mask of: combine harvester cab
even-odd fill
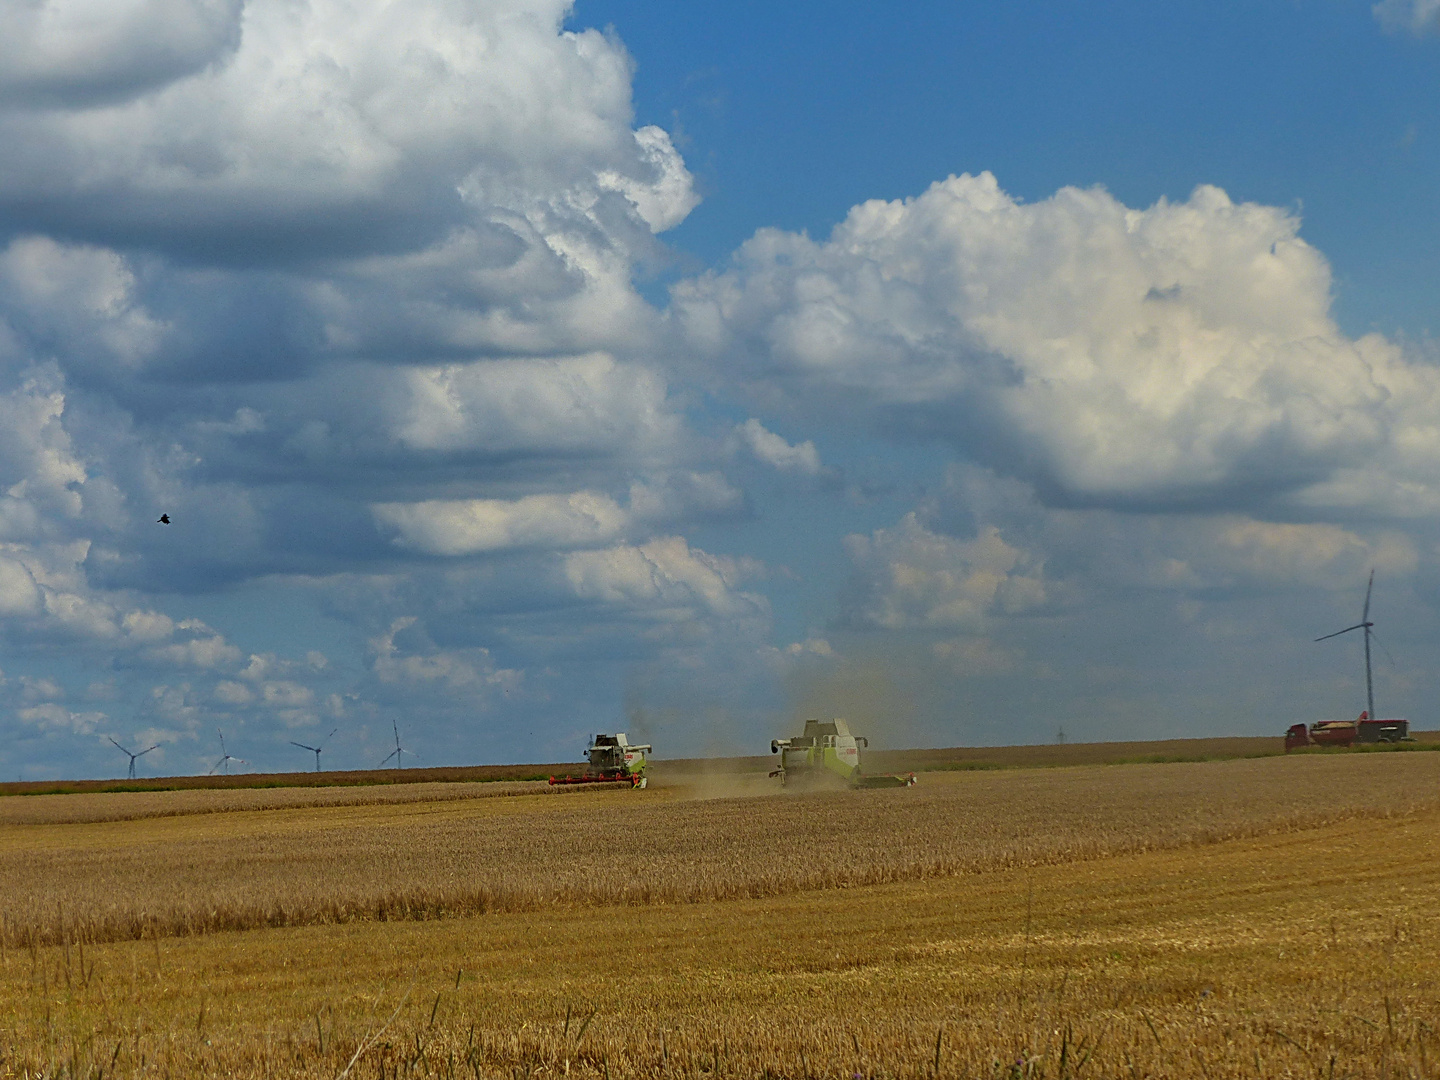
[[[1303,724],[1292,725],[1287,731],[1285,739],[1285,751],[1308,746],[1336,746],[1348,748],[1355,744],[1396,743],[1409,740],[1407,719],[1370,719],[1367,712],[1362,712],[1355,721],[1319,721],[1307,727]]]
[[[797,738],[772,740],[771,753],[780,755],[778,766],[768,775],[780,778],[782,786],[795,782],[814,785],[839,782],[854,787],[914,786],[914,772],[904,776],[892,775],[867,776],[862,772],[860,751],[862,747],[868,748],[868,738],[852,735],[845,720],[838,718],[823,720],[811,718],[806,720],[803,734]]]
[[[636,745],[629,744],[625,732],[612,735],[597,734],[586,752],[588,765],[585,773],[579,776],[550,776],[549,785],[607,784],[628,786],[632,788],[645,788],[648,783],[646,771],[648,761],[647,756],[652,749],[650,744]]]

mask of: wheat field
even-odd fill
[[[169,808],[38,802],[1,807],[0,852],[0,1076],[569,1076],[610,1077],[1429,1076],[1440,1047],[1440,754],[1312,756],[1200,763],[924,775],[916,789],[788,795],[743,779],[625,791],[395,801],[395,796],[340,805],[218,807],[177,791]]]

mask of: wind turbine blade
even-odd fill
[[[1313,640],[1317,642],[1329,639],[1351,631],[1365,627],[1367,623],[1363,622]]]
[[[159,748],[159,744],[155,744],[143,751],[142,751],[135,755],[137,757],[142,756],[150,752],[155,749]]]
[[[111,737],[106,737],[111,741],[113,745],[122,750],[122,752],[129,754],[130,752],[115,740]]]
[[[396,757],[399,752],[397,749],[397,751],[393,751],[384,758],[379,764],[378,768],[383,768],[387,762]]]
[[[301,744],[295,741],[291,740],[290,744],[313,752],[316,748],[303,744]]]
[[[1373,586],[1374,571],[1372,567],[1367,585],[1367,591],[1362,616],[1362,624],[1369,621],[1368,614]]]

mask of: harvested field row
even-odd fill
[[[562,764],[526,764],[389,768],[358,770],[309,771],[282,773],[251,772],[93,780],[53,780],[0,782],[0,796],[36,796],[54,794],[118,793],[301,787],[308,788],[402,785],[422,783],[477,783],[544,780],[553,773],[577,767],[574,763]]]
[[[756,900],[618,910],[570,908],[423,923],[357,924],[0,953],[0,1077],[171,1076],[227,1078],[570,1077],[579,1080],[784,1077],[940,1080],[1106,1077],[1230,1080],[1243,1077],[1432,1078],[1439,1060],[1440,811],[1387,820],[1360,819],[1327,828],[1062,865]]]
[[[614,792],[210,814],[134,821],[8,827],[0,836],[0,939],[10,948],[65,940],[95,942],[319,923],[424,919],[489,912],[537,910],[557,905],[646,905],[705,902],[952,876],[1015,866],[1036,866],[1319,827],[1328,822],[1407,815],[1440,806],[1440,754],[1274,757],[1218,763],[933,774],[917,789],[680,801],[673,790]]]
[[[42,794],[20,799],[0,800],[0,826],[76,824],[262,810],[453,801],[520,795],[562,793],[567,789],[550,787],[545,781],[500,781],[483,783],[437,782],[376,786],[197,789],[168,791],[60,794]]]

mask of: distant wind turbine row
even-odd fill
[[[218,771],[227,775],[231,761],[244,766],[250,764],[247,760],[229,753],[222,730],[216,727],[222,754],[209,769],[207,775],[213,775]],[[392,731],[395,741],[395,748],[379,763],[378,768],[384,768],[393,758],[396,768],[404,768],[403,755],[416,756],[413,751],[403,748],[398,732],[398,725],[392,719]],[[107,736],[110,742],[129,758],[127,778],[136,779],[136,760],[160,747],[156,743],[142,751],[134,752],[118,742],[113,736]],[[336,727],[314,746],[293,740],[289,742],[298,748],[311,752],[315,755],[315,772],[322,772],[320,754],[339,729]]]

